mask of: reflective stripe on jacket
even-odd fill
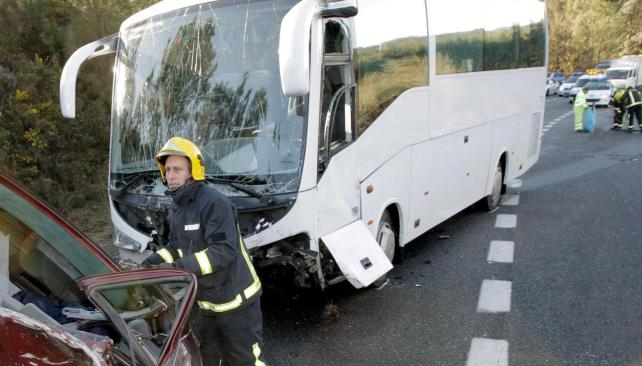
[[[623,103],[625,107],[625,108],[629,108],[633,107],[637,105],[642,105],[640,94],[636,89],[630,89],[625,92],[625,95]]]

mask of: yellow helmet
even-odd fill
[[[167,156],[185,156],[191,161],[191,175],[194,180],[205,180],[205,168],[203,159],[199,148],[195,144],[188,140],[180,137],[173,137],[169,139],[156,156],[156,161],[160,171],[163,182],[166,182],[164,162]]]

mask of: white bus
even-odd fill
[[[115,52],[109,182],[111,216],[115,229],[115,242],[124,258],[142,259],[153,234],[163,237],[165,210],[170,203],[154,163],[154,155],[169,137],[180,136],[194,141],[203,151],[208,183],[232,199],[238,209],[240,228],[258,267],[279,266],[299,285],[324,287],[346,279],[357,288],[367,286],[393,268],[391,262],[410,241],[479,200],[491,210],[497,207],[504,184],[526,172],[538,159],[545,97],[547,35],[544,0],[352,0],[340,1],[306,0],[165,0],[134,15],[123,23],[118,34],[79,48],[66,63],[61,79],[61,104],[64,116],[74,117],[75,79],[81,64],[88,58]]]

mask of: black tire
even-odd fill
[[[385,211],[380,221],[376,237],[375,238],[390,261],[393,262],[398,245],[398,236],[392,220],[389,213]],[[382,286],[387,280],[387,274],[385,274],[373,282],[372,286],[376,288]]]
[[[389,213],[385,211],[380,221],[377,233],[376,239],[379,244],[386,255],[391,262],[392,262],[395,256],[396,248],[398,244],[397,235],[394,225]],[[382,244],[382,240],[386,240],[386,242]]]
[[[502,193],[504,172],[501,163],[498,164],[493,177],[493,184],[492,189],[490,194],[485,197],[482,201],[482,208],[488,211],[493,211],[499,206],[501,198]]]

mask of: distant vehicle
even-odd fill
[[[558,72],[552,72],[548,74],[548,78],[551,79],[556,82],[560,85],[564,82],[566,78],[565,74]]]
[[[553,95],[557,94],[559,87],[559,83],[556,81],[552,79],[548,79],[547,81],[546,88],[546,96]]]
[[[629,86],[642,90],[642,56],[632,56],[625,56],[613,61],[611,67],[606,72],[606,76],[614,87],[618,89],[624,89]]]
[[[599,74],[605,74],[607,69],[611,66],[611,60],[604,60],[595,66],[596,73]]]
[[[574,73],[565,80],[559,88],[558,93],[559,96],[568,97],[570,91],[574,86],[576,82],[583,73],[579,75],[575,75],[575,73]]]
[[[0,172],[0,333],[5,337],[0,345],[0,365],[106,365],[115,366],[136,364],[145,366],[162,365],[202,365],[197,342],[186,323],[195,295],[196,280],[192,274],[174,269],[155,269],[121,272],[117,265],[98,247],[42,202]]]
[[[612,94],[614,89],[610,83],[606,79],[600,80],[590,81],[585,85],[589,90],[587,97],[587,102],[595,103],[596,106],[609,106],[610,97]]]
[[[606,81],[606,78],[604,76],[596,75],[582,75],[577,81],[574,86],[569,92],[569,103],[573,103],[576,95],[584,86],[591,81]]]

